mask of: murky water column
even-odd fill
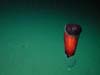
[[[74,57],[74,55],[76,51],[77,46],[79,37],[82,30],[80,26],[81,25],[73,24],[67,24],[66,26],[65,24],[64,33],[64,43],[65,47],[64,45],[65,49],[65,53],[66,61],[65,62],[68,67],[69,72],[75,65],[76,65],[77,61]]]

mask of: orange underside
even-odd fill
[[[64,39],[65,49],[65,53],[66,53],[68,57],[73,56],[75,52],[78,40],[77,37],[70,35],[66,33],[64,33]]]

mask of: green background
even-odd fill
[[[100,75],[100,31],[99,27],[100,23],[100,19],[99,10],[97,2],[91,1],[79,0],[75,1],[71,0],[43,0],[11,0],[0,0],[0,75]],[[80,24],[82,28],[82,32],[80,36],[79,41],[76,52],[73,59],[77,59],[77,64],[73,67],[71,71],[68,71],[67,68],[68,68],[65,63],[64,43],[63,35],[64,33],[64,25],[71,23]]]

